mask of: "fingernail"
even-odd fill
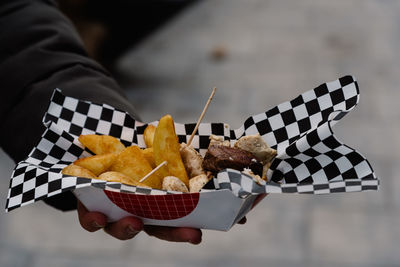
[[[97,228],[101,228],[105,227],[105,225],[101,225],[96,221],[95,221],[92,223],[93,227]]]
[[[197,245],[201,243],[201,240],[193,241],[195,240],[188,240],[188,242],[194,245]]]
[[[126,231],[128,235],[134,235],[140,232],[141,231],[139,231],[135,229],[134,229],[132,225],[128,225]]]

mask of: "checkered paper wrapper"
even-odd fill
[[[294,193],[325,194],[339,192],[352,192],[378,189],[379,182],[371,166],[364,156],[335,138],[332,127],[356,106],[359,100],[359,91],[357,83],[352,76],[346,76],[337,80],[323,84],[265,112],[249,117],[239,129],[231,129],[226,123],[202,123],[192,142],[193,147],[204,155],[208,147],[210,134],[214,134],[234,143],[240,137],[259,133],[270,146],[278,151],[267,175],[271,180],[259,185],[249,176],[233,169],[222,170],[212,181],[216,190],[228,189],[237,197],[241,198],[268,193]],[[88,187],[104,189],[110,199],[117,202],[120,193],[133,193],[138,199],[142,195],[160,195],[181,194],[184,203],[188,194],[136,187],[113,182],[62,175],[61,170],[78,158],[91,156],[91,152],[84,149],[77,139],[80,134],[95,134],[110,135],[118,138],[127,146],[134,144],[144,148],[143,132],[148,124],[136,121],[125,112],[108,105],[79,100],[62,94],[61,90],[55,89],[48,110],[43,119],[46,129],[39,143],[24,161],[18,163],[12,174],[6,206],[6,212],[65,191]],[[185,124],[175,123],[175,129],[180,142],[186,142],[195,128],[195,123]],[[157,125],[157,121],[150,124]]]

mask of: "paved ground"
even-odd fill
[[[78,226],[75,213],[60,213],[40,203],[16,210],[9,214],[0,213],[0,266],[62,266],[278,266],[400,266],[400,193],[400,180],[396,177],[399,172],[400,142],[395,133],[400,129],[399,99],[400,41],[399,22],[400,2],[391,0],[311,1],[269,0],[209,0],[196,4],[121,59],[119,66],[127,78],[124,83],[130,98],[140,111],[145,121],[157,120],[162,114],[171,113],[177,122],[195,121],[212,87],[217,86],[219,90],[206,116],[205,121],[224,121],[236,128],[249,115],[261,112],[320,84],[350,73],[358,79],[361,91],[360,105],[336,126],[335,131],[340,138],[367,156],[381,180],[381,190],[377,192],[342,194],[327,196],[271,195],[249,214],[247,225],[237,226],[228,232],[205,231],[203,244],[194,246],[162,242],[142,234],[135,239],[127,242],[116,241],[102,233],[88,234]],[[0,163],[0,171],[8,177],[14,164],[2,153]],[[226,48],[226,58],[217,62],[211,58],[212,52],[218,45]],[[5,203],[7,179],[0,179],[1,206]]]

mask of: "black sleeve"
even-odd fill
[[[65,18],[52,1],[48,0],[2,0],[0,4],[0,117],[1,124],[0,144],[4,151],[16,162],[23,160],[38,142],[43,131],[42,118],[48,106],[50,97],[55,88],[61,88],[65,95],[101,103],[106,103],[121,109],[125,110],[135,117],[134,109],[124,96],[118,85],[100,65],[89,58],[77,33],[69,20]],[[76,200],[70,192],[45,200],[49,204],[64,211],[76,208]],[[6,175],[3,179],[9,179]]]

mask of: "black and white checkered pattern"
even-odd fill
[[[372,177],[366,177],[363,179],[350,179],[331,181],[324,183],[288,183],[264,182],[261,184],[256,183],[253,178],[236,170],[231,169],[227,169],[217,174],[219,175],[214,179],[214,184],[217,189],[230,189],[237,197],[245,198],[251,195],[255,195],[263,193],[292,193],[315,194],[327,194],[341,192],[354,192],[370,190],[377,190],[379,185],[379,180]]]
[[[244,197],[250,194],[271,193],[306,193],[317,194],[339,192],[348,192],[378,189],[379,182],[367,160],[359,153],[338,141],[333,135],[332,126],[356,106],[359,100],[359,91],[356,81],[349,75],[335,81],[323,84],[313,90],[307,92],[290,101],[282,103],[266,112],[249,117],[239,129],[233,130],[225,123],[202,123],[191,144],[204,155],[209,143],[209,135],[214,134],[232,142],[243,136],[259,133],[271,147],[276,149],[278,153],[268,172],[269,182],[259,185],[249,176],[234,170],[228,169],[219,173],[214,182],[216,189],[231,189],[237,196]],[[77,139],[80,134],[101,134],[116,136],[127,146],[134,144],[144,148],[143,133],[148,124],[136,121],[125,112],[104,104],[97,104],[64,96],[59,89],[55,89],[48,111],[45,115],[43,121],[47,128],[40,141],[27,158],[16,166],[12,174],[6,207],[7,211],[65,191],[86,186],[93,186],[108,190],[146,194],[162,194],[173,193],[159,190],[140,188],[97,180],[60,175],[62,169],[78,158],[88,156],[92,153],[84,149]],[[180,142],[186,142],[196,124],[174,124]],[[150,124],[157,125],[157,121]]]
[[[143,124],[134,120],[129,114],[106,104],[96,104],[88,101],[84,101],[69,97],[64,96],[59,89],[56,89],[52,97],[49,108],[43,119],[44,124],[47,125],[52,122],[56,124],[63,130],[73,137],[76,137],[82,134],[95,134],[110,135],[118,137],[124,145],[129,145],[133,143],[138,143],[135,128]]]

